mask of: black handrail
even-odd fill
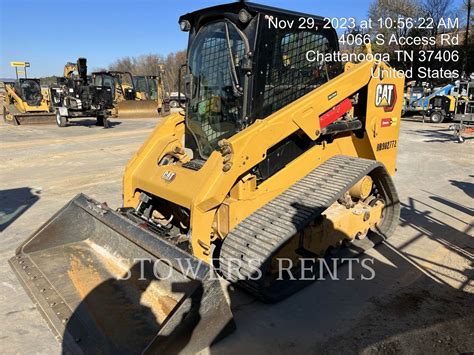
[[[185,106],[182,106],[181,99],[181,86],[182,68],[188,65],[185,63],[180,66],[178,74],[178,104],[180,108],[185,109]]]

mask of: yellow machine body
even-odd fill
[[[159,124],[144,144],[130,161],[125,171],[123,183],[124,206],[134,207],[138,205],[140,192],[144,191],[191,210],[192,253],[200,259],[209,262],[211,255],[211,241],[216,238],[225,238],[226,233],[254,211],[271,200],[328,159],[339,154],[382,161],[391,175],[395,173],[398,140],[402,100],[397,100],[392,112],[385,112],[384,108],[375,106],[378,85],[393,84],[398,94],[403,93],[404,78],[373,79],[371,73],[379,68],[395,75],[393,70],[383,63],[369,61],[363,63],[346,65],[344,73],[266,118],[258,121],[226,141],[230,148],[230,158],[222,155],[217,151],[213,152],[200,170],[196,171],[181,167],[180,164],[161,166],[157,164],[164,156],[183,150],[183,138],[185,127],[184,116],[178,113]],[[266,157],[267,150],[294,132],[301,131],[314,139],[318,138],[319,120],[315,119],[336,104],[327,98],[337,90],[339,100],[347,97],[367,85],[367,119],[364,129],[366,133],[363,139],[358,139],[350,134],[340,136],[331,143],[315,146],[300,156],[256,188],[254,178],[243,174]],[[176,177],[170,182],[163,178],[164,174],[171,172]],[[222,168],[227,164],[232,165],[228,171]],[[188,158],[183,155],[183,163]]]
[[[69,62],[64,66],[63,73],[63,77],[67,78],[71,78],[73,75],[78,69],[77,64]]]
[[[49,88],[42,87],[41,89],[42,99],[40,105],[30,105],[19,96],[15,89],[13,85],[9,84],[5,84],[6,98],[5,102],[8,104],[14,104],[21,113],[34,112],[49,112],[50,110],[51,101]]]
[[[51,112],[51,96],[50,89],[46,87],[41,87],[38,91],[39,81],[32,79],[19,79],[35,82],[37,93],[36,95],[40,95],[42,99],[38,100],[37,99],[35,104],[30,104],[22,97],[14,83],[5,83],[5,94],[3,111],[4,121],[15,125],[22,124],[46,124],[55,122],[55,118],[54,113]]]
[[[126,119],[141,118],[147,118],[158,117],[158,105],[156,101],[144,100],[123,100],[125,101],[120,101],[115,104],[117,117]]]

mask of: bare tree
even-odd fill
[[[379,45],[375,44],[373,48],[375,52],[390,53],[390,64],[394,67],[401,69],[410,69],[413,75],[413,79],[418,80],[421,67],[426,71],[427,67],[430,71],[441,70],[459,70],[460,62],[427,61],[416,55],[417,51],[430,49],[436,52],[443,50],[456,50],[455,46],[450,46],[443,43],[443,49],[440,45],[441,43],[437,37],[439,29],[438,25],[442,19],[446,21],[454,15],[453,8],[453,0],[373,0],[370,5],[368,14],[373,24],[371,31],[372,36],[382,34],[385,39],[385,45]],[[421,28],[417,26],[410,27],[406,26],[397,26],[397,20],[410,18],[416,21],[420,18],[429,18],[433,19],[433,28]],[[401,37],[423,38],[434,39],[429,41],[428,44],[406,44],[402,41],[400,41]],[[407,57],[396,57],[394,50],[405,51],[396,53],[411,54],[412,60]],[[447,78],[433,76],[429,79],[434,82],[439,82]],[[387,38],[393,38],[397,40],[389,44]],[[463,0],[463,1],[472,3],[473,0]],[[382,27],[378,22],[382,18]],[[394,26],[384,26],[388,24],[394,24]]]
[[[470,27],[472,19],[471,14],[473,2],[472,0],[464,0],[463,5],[463,7],[466,11],[466,25],[464,43],[464,50],[463,73],[465,74],[469,74],[469,71],[473,69],[473,67],[469,68],[469,62],[470,44],[470,40],[472,36],[470,36]]]
[[[132,72],[134,68],[134,60],[130,57],[125,57],[115,61],[112,65],[109,66],[109,70],[124,71]]]
[[[450,16],[452,12],[452,0],[424,0],[422,7],[426,17],[432,18],[434,22],[434,26],[430,31],[430,35],[436,37],[439,31],[438,26],[441,19],[446,18]]]
[[[186,62],[186,51],[182,50],[177,52],[170,53],[166,57],[159,54],[149,54],[136,57],[125,57],[117,60],[109,66],[109,70],[126,71],[130,72],[134,75],[157,75],[160,71],[160,67],[164,64],[165,74],[164,80],[166,86],[172,91],[177,91],[178,87],[178,74],[180,66]]]
[[[165,63],[166,76],[168,85],[172,91],[178,91],[179,73],[180,68],[186,61],[186,51],[182,50],[174,53],[170,53],[166,58]],[[183,80],[181,80],[181,92],[183,89]],[[184,69],[182,73],[184,75]]]
[[[371,31],[372,34],[383,34],[386,41],[392,36],[394,36],[398,39],[403,36],[407,36],[411,30],[409,28],[396,25],[399,18],[412,18],[414,19],[421,15],[421,7],[418,1],[414,0],[400,0],[396,1],[390,0],[374,0],[369,6],[368,15],[373,24]],[[374,50],[382,52],[393,52],[395,46],[391,46],[386,43],[385,45],[374,45]],[[394,25],[392,27],[388,27],[385,21],[381,27],[378,20],[386,21],[389,17]],[[406,49],[399,45],[397,49]]]

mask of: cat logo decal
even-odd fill
[[[396,102],[397,96],[395,85],[391,84],[378,84],[376,88],[375,99],[375,107],[383,107],[385,112],[389,112],[393,111],[394,106]]]

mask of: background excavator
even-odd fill
[[[110,351],[158,353],[194,353],[213,343],[232,327],[232,316],[220,282],[214,277],[216,272],[264,301],[278,301],[304,287],[319,272],[317,260],[356,256],[390,236],[399,222],[400,203],[391,177],[395,172],[404,79],[396,76],[387,64],[372,60],[347,64],[307,61],[306,54],[309,49],[325,53],[338,51],[338,38],[335,29],[324,27],[323,18],[249,3],[239,2],[204,9],[182,16],[179,21],[181,30],[189,32],[185,82],[186,110],[161,121],[126,167],[123,182],[123,207],[115,210],[82,194],[72,200],[18,248],[10,264],[55,333],[63,339],[64,348],[85,352]],[[300,17],[311,19],[317,25],[311,29],[270,29],[268,21],[276,19],[297,23]],[[154,276],[141,283],[136,280],[137,260],[146,260],[143,272],[155,271]],[[279,274],[282,264],[289,273]],[[303,267],[302,260],[314,261]],[[372,77],[373,71],[383,74]]]
[[[95,85],[107,86],[111,88],[113,92],[114,104],[114,109],[112,115],[119,118],[139,118],[158,117],[165,114],[163,110],[163,98],[159,98],[153,99],[148,96],[148,92],[138,91],[135,86],[133,77],[130,72],[112,71],[92,72],[92,79]],[[161,82],[155,81],[156,84],[162,85]],[[160,90],[164,92],[161,85]]]
[[[17,77],[15,82],[4,82],[4,92],[3,115],[4,121],[16,125],[35,124],[54,123],[55,116],[52,111],[51,100],[51,94],[48,87],[42,87],[40,83],[40,79],[26,78],[26,68],[29,63],[25,62],[12,62],[12,66],[16,68],[20,67],[24,68],[25,78],[18,78],[18,70],[16,70]]]

